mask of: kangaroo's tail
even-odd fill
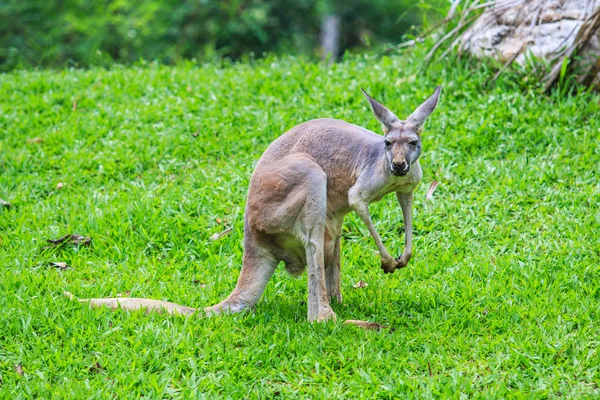
[[[238,309],[233,307],[227,300],[212,307],[209,307],[203,310],[184,306],[171,302],[140,298],[104,298],[96,299],[92,298],[86,299],[77,299],[72,293],[65,291],[63,294],[72,300],[76,300],[82,303],[87,303],[94,308],[107,307],[111,309],[134,310],[145,310],[147,313],[152,311],[174,315],[190,316],[198,312],[198,316],[209,316],[223,312],[236,312],[241,311],[244,307]],[[347,320],[343,323],[357,326],[366,329],[380,330],[386,328],[380,324],[375,322],[353,320]]]
[[[87,303],[94,308],[107,307],[111,309],[136,310],[145,310],[146,312],[155,311],[160,313],[162,312],[174,315],[183,315],[188,316],[200,311],[200,315],[205,315],[202,311],[195,308],[185,306],[170,302],[150,299],[138,298],[101,298],[97,299],[93,298],[87,299],[76,299],[72,293],[68,292],[64,292],[64,295],[68,297],[72,300],[77,300],[82,303]]]

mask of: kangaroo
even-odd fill
[[[421,151],[421,129],[426,119],[436,109],[442,86],[437,86],[433,94],[426,100],[404,121],[361,89],[378,121],[383,125],[384,137],[364,128],[336,119],[316,119],[297,125],[270,144],[259,160],[250,181],[244,218],[244,251],[241,272],[234,290],[224,301],[203,310],[206,315],[240,312],[254,305],[261,297],[278,264],[283,261],[288,274],[298,276],[308,269],[308,321],[335,320],[336,316],[330,305],[330,301],[342,302],[340,283],[340,240],[344,216],[353,210],[366,225],[377,247],[383,271],[387,273],[406,267],[412,256],[412,213],[413,193],[422,178],[422,171],[418,161]],[[368,204],[380,200],[391,191],[395,193],[404,217],[405,239],[404,251],[400,257],[394,258],[386,250],[369,214]],[[87,299],[91,305],[130,309],[163,309],[170,313],[189,314],[196,313],[196,309],[162,301],[131,298]]]

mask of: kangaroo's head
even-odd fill
[[[441,90],[441,86],[437,86],[433,94],[424,102],[404,121],[401,120],[393,113],[383,105],[371,97],[363,90],[361,90],[368,100],[375,116],[383,125],[384,134],[382,142],[391,173],[397,176],[405,176],[411,169],[412,164],[417,160],[421,152],[421,139],[420,135],[422,126],[427,118],[436,108]]]

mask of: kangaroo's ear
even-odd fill
[[[438,85],[435,90],[433,94],[414,111],[406,120],[406,124],[411,126],[416,129],[420,129],[429,115],[434,111],[437,106],[442,87]]]
[[[388,109],[370,96],[361,88],[362,93],[364,94],[368,101],[375,116],[384,126],[384,132],[386,133],[391,130],[394,123],[399,122],[399,119]]]

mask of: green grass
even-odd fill
[[[486,68],[454,63],[420,72],[418,58],[407,53],[397,58],[353,58],[330,68],[293,59],[271,59],[253,64],[165,67],[153,65],[105,70],[20,72],[0,75],[0,198],[13,204],[11,209],[0,208],[0,398],[133,398],[137,397],[322,398],[596,397],[600,395],[600,206],[600,124],[598,95],[541,95],[535,90],[524,92],[503,75],[495,87],[485,86]],[[358,89],[362,86],[399,115],[405,116],[440,84],[445,85],[441,103],[424,128],[423,181],[415,196],[415,254],[408,268],[387,276],[381,271],[374,243],[363,224],[352,215],[346,220],[342,250],[343,305],[333,305],[339,322],[313,325],[306,321],[306,276],[295,280],[279,268],[254,312],[210,319],[92,310],[61,295],[65,289],[80,297],[102,297],[130,291],[132,296],[168,300],[192,306],[209,306],[223,299],[234,287],[241,263],[245,193],[254,164],[271,141],[296,124],[317,117],[336,117],[380,131]],[[377,227],[391,253],[400,255],[402,214],[392,195],[370,208]],[[91,247],[42,250],[47,240],[70,233],[91,236]],[[376,321],[387,327],[379,333],[341,324],[346,318]],[[433,179],[441,182],[432,201],[425,201],[425,192]],[[213,242],[210,236],[232,226],[231,234]],[[67,262],[72,268],[64,271],[47,266],[51,262]],[[365,289],[352,288],[360,279],[370,284]]]

